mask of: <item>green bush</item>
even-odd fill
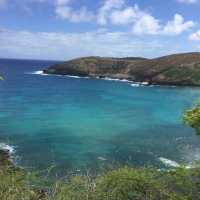
[[[109,172],[105,175],[97,179],[97,186],[98,194],[100,197],[99,199],[119,200],[123,199],[124,200],[139,200],[146,199],[150,200],[165,199],[169,199],[172,195],[167,193],[167,192],[164,186],[159,183],[158,179],[158,175],[160,175],[161,174],[157,171],[152,169],[140,168],[133,168],[125,167],[120,169]]]
[[[197,134],[200,135],[200,104],[196,105],[193,109],[187,111],[184,116],[184,122],[188,125],[195,129]]]

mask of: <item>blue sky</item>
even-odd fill
[[[58,60],[63,60],[78,57],[95,55],[100,56],[111,56],[122,57],[131,56],[156,57],[168,54],[192,51],[200,51],[200,0],[170,0],[166,1],[162,0],[0,0],[0,57],[5,58],[53,59]]]

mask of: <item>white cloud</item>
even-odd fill
[[[58,16],[69,21],[74,22],[95,22],[102,26],[115,25],[119,26],[120,25],[130,25],[132,28],[132,33],[139,35],[178,35],[188,30],[193,27],[195,23],[192,21],[186,21],[181,14],[175,14],[173,20],[169,21],[165,24],[148,12],[139,8],[139,7],[136,3],[134,6],[130,6],[127,4],[127,0],[104,0],[103,4],[97,10],[96,16],[93,11],[91,11],[84,7],[78,10],[74,10],[71,6],[68,5],[70,0],[57,0],[56,12]]]
[[[155,41],[151,40],[137,39],[137,37],[133,38],[131,34],[120,32],[110,32],[103,30],[93,32],[77,33],[67,33],[45,32],[14,31],[10,30],[0,30],[0,53],[1,57],[5,57],[9,56],[19,58],[25,58],[48,59],[68,59],[76,57],[96,55],[101,56],[114,56],[118,57],[133,56],[153,56],[157,55],[162,52],[164,48],[160,42]]]
[[[65,5],[71,2],[69,1],[71,0],[56,0],[56,5],[61,6]]]
[[[200,41],[200,30],[199,30],[196,32],[191,34],[189,37],[190,40],[199,41]]]
[[[66,20],[70,22],[77,22],[75,23],[82,22],[95,23],[100,26],[109,27],[110,25],[119,26],[125,26],[125,24],[131,33],[138,35],[178,35],[192,28],[196,24],[190,20],[185,20],[183,16],[179,14],[175,14],[173,19],[165,23],[149,12],[140,8],[137,4],[130,6],[127,0],[103,0],[102,6],[101,4],[99,8],[97,8],[96,13],[92,10],[85,6],[78,8],[73,7],[73,0],[51,0],[53,1],[45,0],[24,0],[24,2],[43,2],[50,3],[55,6],[55,12],[58,18]],[[0,6],[5,4],[7,0],[0,0]],[[195,1],[191,0],[189,1]]]
[[[197,0],[178,0],[176,1],[180,3],[193,4],[198,2],[198,0]]]
[[[159,21],[150,14],[145,11],[141,10],[138,6],[139,5],[130,6],[126,6],[125,1],[124,2],[118,3],[118,7],[113,9],[113,7],[109,6],[109,12],[106,12],[106,15],[102,15],[100,19],[101,19],[101,25],[106,25],[108,22],[109,19],[111,24],[118,25],[125,25],[129,24],[133,26],[133,33],[138,35],[143,34],[158,34],[160,27]]]
[[[141,9],[136,5],[132,7],[127,7],[120,9],[115,10],[111,12],[109,12],[110,16],[110,22],[115,25],[127,25],[129,24],[133,26],[133,33],[139,35],[148,35],[146,34],[155,35],[178,35],[192,28],[195,24],[193,21],[185,21],[185,20],[182,15],[178,14],[175,14],[173,20],[169,21],[165,24],[160,22],[161,21],[149,13]]]
[[[144,15],[143,10],[142,12],[136,4],[134,7],[130,7],[130,6],[120,10],[118,9],[119,10],[114,10],[110,15],[110,19],[112,24],[121,25],[129,24],[134,22],[138,19]]]
[[[170,35],[178,35],[185,31],[186,31],[192,28],[195,24],[193,21],[185,21],[183,17],[179,14],[175,14],[173,20],[168,22],[166,25],[163,30],[163,34]]]
[[[89,22],[93,20],[94,18],[94,16],[92,12],[88,11],[86,7],[82,7],[78,10],[74,10],[69,6],[59,6],[56,8],[56,12],[59,17],[63,19],[66,19],[72,22]]]
[[[97,23],[101,25],[106,25],[108,21],[108,19],[110,15],[111,11],[113,11],[113,10],[122,8],[125,5],[126,1],[127,0],[105,0],[102,6],[99,8],[97,16]]]
[[[139,19],[134,23],[133,28],[133,33],[135,34],[142,35],[146,34],[157,35],[179,35],[186,31],[190,30],[195,24],[193,21],[185,21],[185,20],[182,15],[178,14],[175,14],[173,20],[169,21],[165,24],[161,24],[159,20],[153,16],[147,13],[143,12],[143,13]]]
[[[106,25],[111,12],[112,11],[115,9],[118,9],[123,7],[123,5],[125,5],[126,0],[105,0],[102,5],[97,11],[97,12],[96,16],[93,11],[91,11],[86,7],[81,7],[80,9],[76,10],[71,6],[69,6],[70,0],[57,0],[56,3],[56,12],[57,16],[61,17],[62,19],[66,19],[72,22],[84,22],[82,21],[89,22],[95,20],[98,24],[102,25]]]
[[[160,28],[161,28],[159,24],[159,21],[155,18],[152,16],[148,14],[144,14],[141,18],[136,21],[133,27],[133,33],[136,34],[140,35],[145,34],[153,34],[151,35],[159,34]]]
[[[70,0],[56,0],[56,12],[57,16],[63,19],[65,19],[71,22],[89,22],[93,20],[94,19],[94,15],[93,12],[88,10],[87,7],[84,6],[77,10],[74,9],[68,4],[72,1]]]

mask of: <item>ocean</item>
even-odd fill
[[[54,166],[56,173],[63,173],[69,171],[74,171],[81,172],[86,170],[97,171],[108,166],[121,166],[125,165],[136,166],[145,166],[150,165],[159,168],[174,167],[180,164],[190,165],[194,161],[200,160],[200,137],[195,136],[195,131],[183,124],[182,117],[183,113],[197,102],[200,97],[200,88],[187,87],[139,86],[126,81],[106,80],[65,76],[43,75],[41,70],[57,62],[53,61],[16,60],[0,59],[0,72],[3,76],[4,80],[0,82],[0,147],[10,148],[16,163],[21,167],[42,170]]]

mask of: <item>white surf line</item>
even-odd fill
[[[65,76],[71,78],[82,79],[80,78],[85,79],[91,79],[89,78],[93,79],[92,78],[96,79],[100,79],[108,81],[114,81],[118,82],[131,83],[129,84],[133,87],[148,86],[149,86],[149,83],[147,82],[136,82],[125,79],[109,78],[110,77],[100,78],[98,76],[96,77],[87,77],[89,76],[84,77],[72,75],[66,75],[50,74],[46,74],[41,70],[37,70],[39,71],[36,71],[28,73],[29,74],[37,75],[48,76],[63,76],[61,77]]]
[[[82,77],[76,76],[68,75],[65,75],[66,77],[79,79]]]
[[[139,87],[144,86],[153,87],[155,86],[160,87],[164,87],[164,85],[153,85],[148,83],[150,82],[136,82],[125,79],[110,78],[108,77],[101,78],[97,76],[95,77],[83,76],[67,75],[51,74],[47,74],[42,71],[43,70],[37,70],[39,71],[29,72],[27,74],[39,75],[46,76],[60,76],[65,77],[65,76],[70,78],[83,79],[100,79],[110,81],[115,81],[124,82],[131,83],[129,84],[133,87]],[[174,88],[178,87],[174,85],[165,86],[167,87]]]

